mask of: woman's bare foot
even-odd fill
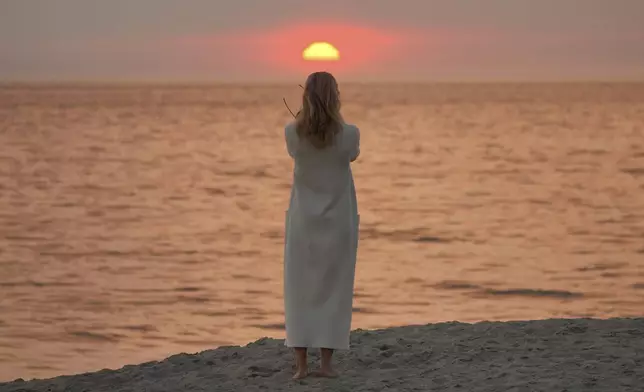
[[[294,380],[298,380],[303,379],[308,376],[308,369],[298,369],[295,374],[292,378]]]
[[[303,347],[298,347],[294,349],[296,364],[296,372],[292,379],[295,380],[299,380],[304,378],[308,376],[307,353],[307,348]]]
[[[334,350],[326,348],[321,348],[321,363],[320,370],[317,371],[316,374],[319,377],[333,378],[337,377],[337,373],[332,369],[332,357]]]

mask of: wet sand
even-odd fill
[[[506,391],[640,391],[644,382],[644,318],[616,318],[607,320],[587,319],[558,319],[534,321],[463,323],[456,322],[392,328],[371,331],[357,330],[352,333],[352,351],[337,354],[337,369],[342,375],[336,379],[307,378],[301,381],[291,381],[293,359],[283,340],[264,338],[243,347],[229,346],[194,354],[179,354],[162,361],[124,367],[119,370],[105,370],[94,373],[25,382],[21,380],[0,385],[1,392],[52,391],[119,391],[284,391]],[[318,353],[311,353],[310,360],[314,371]]]

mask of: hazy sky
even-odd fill
[[[417,80],[644,79],[644,0],[256,0],[0,0],[0,80],[67,79],[84,80],[103,79],[272,81],[297,78],[315,69],[328,69],[347,78],[378,80]],[[335,63],[304,62],[300,52],[309,43],[316,40],[329,41],[339,49],[342,59]]]

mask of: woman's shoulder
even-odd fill
[[[357,125],[348,123],[344,123],[343,125],[343,129],[346,131],[349,131],[350,133],[359,134],[359,129]]]
[[[288,123],[287,123],[284,128],[285,136],[288,138],[294,138],[297,134],[297,127],[296,123],[293,121]]]
[[[343,126],[344,132],[354,137],[359,139],[360,135],[360,132],[358,126],[354,124],[344,123]]]

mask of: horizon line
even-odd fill
[[[0,86],[37,85],[160,85],[180,86],[197,85],[241,85],[264,86],[287,85],[298,82],[300,78],[267,80],[221,79],[175,79],[171,78],[163,79],[130,78],[94,79],[55,78],[51,79],[0,79]],[[644,83],[644,77],[639,78],[573,78],[531,79],[527,78],[469,79],[384,79],[380,80],[372,79],[361,79],[349,78],[339,80],[340,84],[355,85],[366,85],[419,84],[423,85],[432,84],[599,84],[620,83],[637,84]]]

